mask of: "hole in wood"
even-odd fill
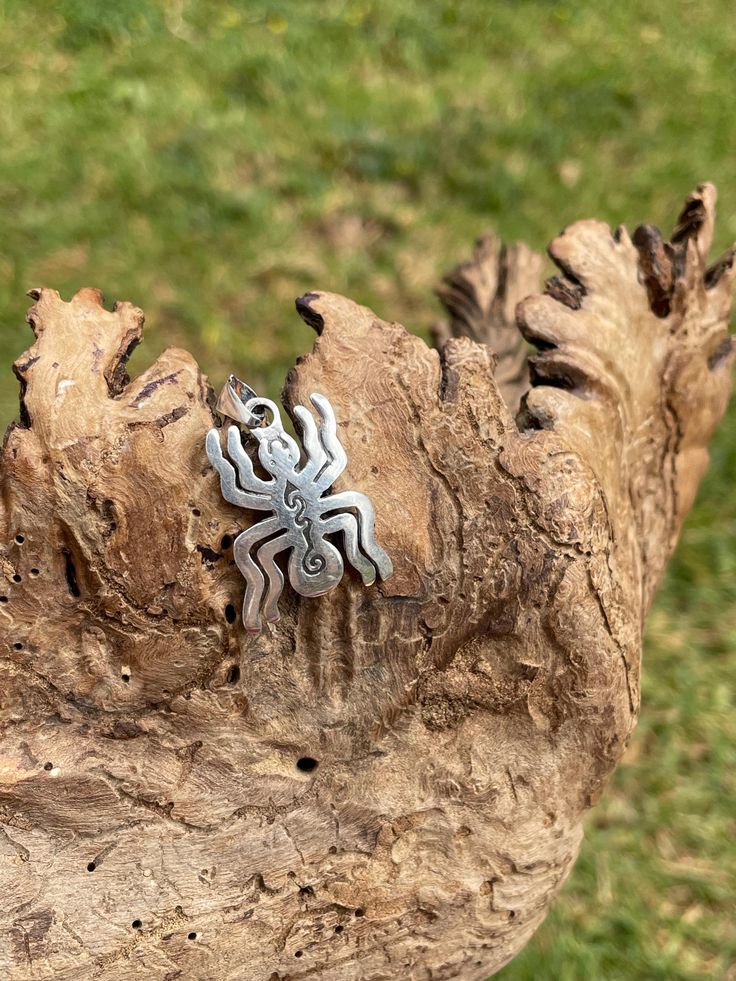
[[[303,951],[301,950],[296,950],[294,956],[297,958],[299,958],[303,956]]]
[[[24,645],[23,643],[18,641],[13,644],[13,648],[18,651],[22,650],[24,649]]]
[[[227,683],[232,685],[237,683],[240,678],[240,669],[238,665],[233,665],[228,669],[227,679]]]
[[[45,771],[49,771],[53,769],[53,765],[51,761],[44,763],[44,769]]]
[[[197,937],[197,933],[195,932],[190,932],[188,935],[188,940],[195,940]]]
[[[129,683],[130,679],[130,675],[126,673],[122,673],[121,676],[121,680],[125,683]]]
[[[8,598],[7,595],[1,595],[0,598],[0,603],[6,603],[8,602]]]
[[[38,576],[40,574],[40,570],[38,568],[34,567],[30,569],[30,575],[34,577]]]
[[[65,574],[69,591],[74,598],[79,598],[81,594],[78,585],[74,563],[70,551],[64,550],[65,562]]]
[[[365,915],[365,911],[361,908],[357,908],[354,912],[354,916],[357,917],[362,917]]]
[[[133,920],[131,925],[133,929],[141,929],[142,925],[142,921],[140,919],[137,919]]]
[[[191,512],[193,516],[197,517],[201,516],[201,512],[200,509],[195,507],[196,508],[192,508],[192,512]]]
[[[236,611],[234,605],[230,603],[228,603],[225,608],[225,616],[227,623],[231,624],[235,622],[236,616]]]
[[[96,867],[96,862],[92,861],[88,863],[87,867],[87,871],[91,873],[95,871]]]
[[[311,757],[306,756],[298,759],[296,763],[296,768],[302,772],[311,773],[318,767],[318,761]]]
[[[25,539],[25,537],[21,534],[17,534],[15,537],[15,542],[19,545],[24,543]]]
[[[19,583],[22,581],[22,577],[20,574],[16,573],[17,574],[14,574],[12,578],[14,582]]]
[[[226,550],[230,548],[233,540],[231,535],[225,534],[221,540],[220,546],[222,550]]]
[[[343,932],[344,928],[342,925],[338,924],[339,925],[335,926],[334,931],[337,935]]]

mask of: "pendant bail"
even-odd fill
[[[265,416],[265,410],[261,409],[253,412],[246,408],[246,403],[250,400],[258,397],[256,392],[246,383],[231,373],[216,402],[216,408],[219,413],[251,429],[256,428],[262,423]]]

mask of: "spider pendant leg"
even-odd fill
[[[220,438],[218,430],[214,428],[207,433],[206,442],[206,450],[209,461],[217,472],[220,478],[221,489],[223,496],[228,502],[241,507],[262,510],[272,510],[269,498],[261,493],[254,493],[251,489],[241,490],[237,485],[235,468],[223,455],[220,443]]]
[[[374,564],[381,578],[385,580],[390,577],[393,571],[393,567],[390,557],[378,543],[375,537],[375,513],[370,499],[364,494],[354,491],[345,491],[320,500],[323,514],[331,511],[349,509],[357,514],[359,546]]]
[[[237,565],[246,581],[246,590],[243,605],[243,623],[246,630],[258,634],[261,629],[260,609],[265,587],[265,581],[263,573],[250,554],[251,549],[259,542],[281,530],[283,526],[279,518],[274,516],[252,526],[237,537],[233,546],[233,554]]]
[[[347,462],[347,455],[337,435],[337,425],[333,409],[327,398],[314,392],[310,397],[322,420],[319,432],[319,440],[328,459],[327,465],[320,469],[315,478],[314,485],[318,494],[328,489],[337,478],[345,469]]]
[[[263,614],[267,622],[275,622],[280,619],[280,615],[277,604],[284,585],[284,576],[274,560],[277,554],[293,546],[294,542],[293,534],[288,531],[262,544],[258,549],[256,556],[268,580],[268,586],[263,605]]]
[[[269,496],[272,489],[273,481],[263,480],[255,475],[252,462],[242,444],[240,431],[237,426],[232,425],[228,428],[227,441],[228,454],[237,467],[240,484],[246,491]]]
[[[363,583],[367,586],[372,585],[376,578],[376,570],[372,562],[367,559],[360,549],[359,542],[359,529],[357,520],[353,514],[346,512],[328,518],[322,522],[320,530],[323,535],[339,532],[343,532],[343,540],[346,554],[351,564],[360,573]]]
[[[302,481],[312,481],[321,472],[329,461],[319,437],[317,426],[311,412],[303,406],[298,405],[294,407],[293,412],[300,425],[302,437],[302,442],[307,459],[299,472]]]

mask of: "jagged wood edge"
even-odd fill
[[[491,231],[477,239],[471,258],[460,263],[445,275],[435,292],[447,313],[449,319],[436,322],[431,329],[435,346],[440,347],[450,338],[467,337],[490,348],[496,358],[495,377],[511,415],[516,415],[523,395],[529,387],[527,360],[529,349],[518,329],[515,318],[516,306],[523,298],[539,289],[544,262],[543,257],[522,243],[506,245]]]

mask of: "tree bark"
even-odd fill
[[[378,539],[394,561],[394,578],[367,589],[350,573],[332,594],[304,601],[286,587],[280,622],[254,638],[240,624],[244,585],[232,559],[232,538],[258,516],[225,503],[203,448],[214,396],[190,354],[170,349],[136,380],[126,378],[125,361],[140,337],[143,315],[128,303],[105,310],[99,292],[85,288],[66,304],[53,290],[32,290],[35,343],[14,365],[21,387],[21,420],[5,435],[0,508],[1,739],[0,768],[0,964],[7,979],[325,979],[482,979],[509,961],[531,937],[576,859],[584,818],[620,758],[637,719],[643,620],[707,463],[707,443],[728,402],[732,349],[728,332],[734,252],[707,268],[715,191],[705,184],[692,194],[669,243],[647,225],[633,235],[587,220],[569,227],[549,248],[561,274],[518,306],[518,325],[538,352],[529,361],[531,384],[521,382],[527,351],[513,325],[513,306],[532,290],[542,262],[521,246],[506,250],[489,237],[440,291],[451,316],[439,351],[348,299],[322,292],[305,294],[296,306],[319,337],[285,380],[287,408],[320,391],[332,401],[350,463],[335,489],[362,490],[376,505]]]

